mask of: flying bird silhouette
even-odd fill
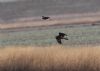
[[[64,37],[68,35],[67,34],[59,32],[59,35],[56,36],[56,39],[59,44],[62,44],[62,40],[61,42],[62,39],[68,40],[67,36],[66,38]]]
[[[44,16],[42,16],[42,19],[45,20],[50,19],[50,17]]]

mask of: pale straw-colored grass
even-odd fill
[[[84,46],[76,47],[70,47],[56,46],[52,46],[50,47],[9,47],[1,48],[0,51],[0,71],[100,71],[100,48],[99,46],[93,47],[89,46],[85,47],[87,46],[82,47]]]

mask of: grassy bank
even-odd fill
[[[63,48],[63,46],[54,46],[50,47],[43,47],[45,48],[41,47],[42,48],[36,47],[38,48],[32,47],[26,47],[28,48],[23,47],[19,47],[15,48],[11,47],[3,48],[0,49],[0,71],[100,71],[100,50],[99,46],[97,47],[71,47]]]
[[[68,35],[68,39],[70,39],[66,41],[66,40],[61,41],[63,42],[63,45],[68,45],[66,46],[71,45],[71,46],[78,45],[98,45],[100,42],[100,26],[97,25],[93,26],[86,24],[88,25],[81,24],[83,25],[68,25],[52,26],[46,27],[40,28],[42,27],[38,28],[28,28],[16,29],[0,30],[0,46],[10,46],[12,45],[17,46],[15,45],[19,46],[17,45],[22,46],[22,45],[27,46],[32,46],[30,45],[35,46],[33,45],[40,46],[56,45],[57,45],[57,43],[55,38],[56,34],[57,36],[59,32],[63,32],[67,34]]]

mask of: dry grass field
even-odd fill
[[[8,47],[8,46],[4,48],[0,48],[0,71],[100,71],[100,46],[94,46],[96,47],[88,46],[80,46],[76,47],[60,46],[56,45],[58,46],[53,46],[43,47],[39,48],[41,47],[16,47],[18,48],[12,47]]]

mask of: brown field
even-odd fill
[[[84,24],[82,23],[87,24],[94,24],[95,22],[99,22],[100,24],[100,12],[96,12],[98,13],[91,13],[77,14],[68,15],[68,17],[65,15],[53,16],[52,15],[50,20],[43,21],[45,20],[41,20],[41,16],[39,19],[38,17],[36,21],[35,19],[37,18],[32,18],[20,19],[16,22],[8,23],[0,23],[0,29],[15,28],[31,27],[42,26],[56,25],[67,24]]]
[[[26,47],[28,48],[24,47],[10,47],[0,48],[0,71],[100,71],[100,46],[94,46],[96,47],[90,46],[82,46],[70,47],[66,46],[68,47],[58,46],[50,46],[52,47],[48,46],[50,47]]]

